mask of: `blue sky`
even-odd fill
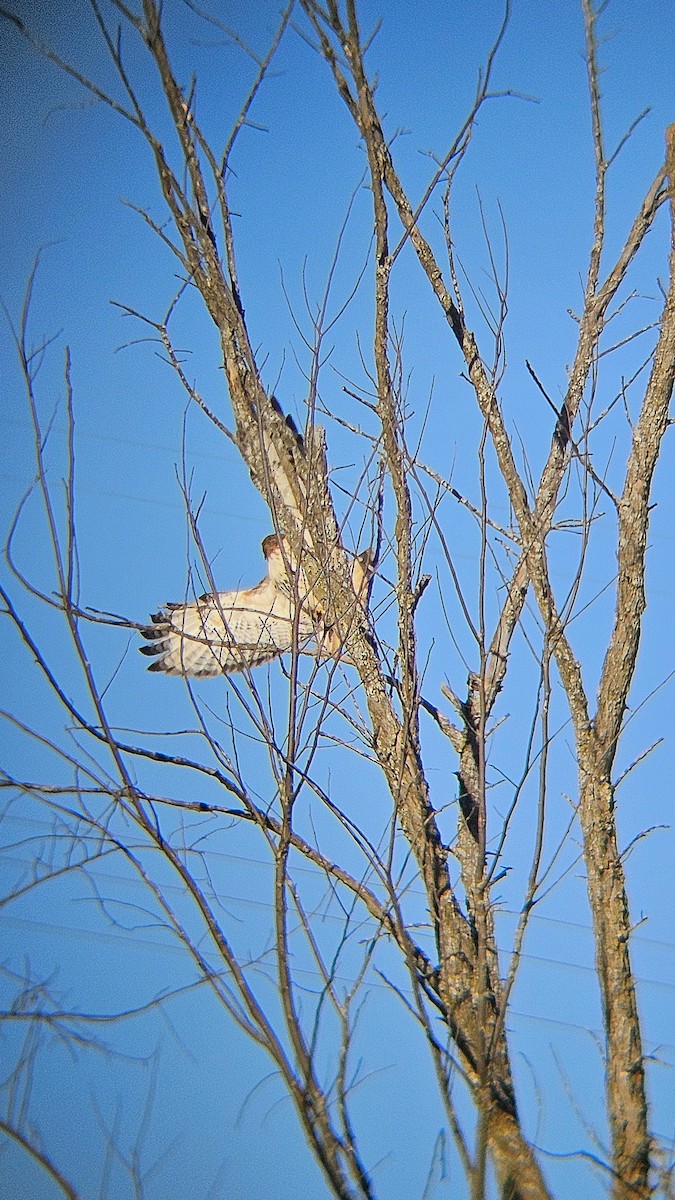
[[[70,346],[76,422],[79,557],[83,603],[140,620],[186,588],[186,518],[179,482],[185,460],[196,500],[205,494],[200,528],[220,587],[258,580],[269,516],[232,447],[192,408],[145,329],[110,301],[160,319],[178,288],[175,263],[127,201],[161,218],[163,210],[149,157],[135,132],[31,50],[6,24],[0,37],[2,302],[16,325],[35,253],[41,252],[30,316],[31,341],[53,337],[37,383],[54,495],[64,472],[63,355]],[[4,962],[50,980],[66,1006],[103,1013],[134,1007],[174,988],[186,988],[160,1010],[96,1031],[116,1055],[67,1050],[46,1036],[36,1069],[31,1110],[49,1148],[86,1195],[130,1196],[128,1175],[104,1150],[109,1133],[129,1147],[139,1127],[147,1196],[288,1200],[328,1194],[268,1062],[217,1010],[136,883],[114,858],[97,864],[98,892],[79,874],[31,893],[6,910]],[[554,399],[562,394],[574,339],[592,229],[593,163],[580,5],[516,0],[495,71],[494,90],[514,92],[486,104],[457,183],[453,212],[462,270],[488,288],[479,198],[502,263],[499,205],[509,232],[508,365],[501,395],[515,442],[522,441],[535,479],[550,437],[550,414],[526,374],[527,357]],[[359,186],[364,156],[327,70],[293,28],[283,43],[236,152],[232,185],[244,306],[265,381],[301,423],[309,357],[295,324],[308,333],[305,299],[318,304],[350,198],[355,196],[330,303],[335,313],[356,283],[369,249],[369,194]],[[602,1195],[602,1184],[580,1160],[556,1159],[590,1143],[583,1122],[601,1122],[600,1015],[582,870],[572,841],[566,849],[567,875],[533,920],[511,1019],[514,1061],[529,1133],[553,1156],[542,1159],[557,1194]],[[400,174],[415,199],[472,102],[477,72],[502,18],[498,3],[369,3],[360,6],[363,29],[384,17],[369,60]],[[615,164],[609,180],[608,262],[663,159],[663,129],[675,116],[674,8],[670,0],[613,0],[601,21],[606,142],[612,147],[643,108],[653,108]],[[366,1151],[382,1196],[422,1195],[441,1116],[434,1106],[430,1063],[382,979],[373,977],[358,1029],[366,1079],[355,1102],[365,1126]],[[671,616],[674,596],[672,450],[668,442],[655,484],[645,632],[619,768],[625,768],[659,737],[665,740],[620,790],[622,840],[627,845],[645,827],[669,827],[672,817],[672,680],[640,708],[675,666]],[[424,460],[475,499],[477,419],[456,352],[406,252],[394,284],[397,320],[404,322],[412,441],[420,434]],[[675,1064],[672,830],[662,828],[637,845],[627,864],[638,931],[634,945],[657,1134],[673,1139],[672,1070]],[[90,657],[119,726],[177,730],[195,719],[180,681],[147,675],[128,632],[88,631]],[[172,1],[165,12],[179,78],[198,73],[198,117],[217,146],[229,129],[253,76],[250,59],[205,29],[187,8]],[[242,954],[263,954],[272,927],[267,866],[235,827],[208,837],[220,895]],[[34,478],[32,435],[8,322],[0,321],[3,528]],[[116,86],[91,15],[83,2],[35,3],[14,7],[49,45],[107,86]],[[2,705],[73,751],[75,742],[24,649],[3,634]],[[357,333],[368,346],[372,279],[368,272],[329,340],[333,352],[321,376],[326,402],[348,422],[359,414],[341,392],[343,377],[363,379]],[[420,610],[420,639],[429,657],[424,690],[437,702],[444,677],[461,692],[472,646],[451,598],[446,611],[456,640],[447,636],[437,588]],[[203,396],[229,421],[216,337],[195,300],[188,299],[177,312],[172,331]],[[515,704],[535,676],[523,642],[513,693],[505,697],[495,813],[506,807],[532,711]],[[386,799],[367,776],[355,787],[337,753],[324,768],[337,795],[376,839],[387,827]],[[51,558],[37,496],[29,497],[15,537],[16,560],[40,587],[52,591]],[[666,222],[663,211],[637,265],[632,321],[646,325],[658,315],[656,275],[665,273]],[[575,644],[593,693],[613,603],[608,591],[576,619]],[[81,685],[59,622],[28,596],[21,608],[74,697]],[[532,811],[524,803],[514,821],[511,869],[501,892],[503,944],[507,946],[531,839]],[[261,53],[275,34],[277,5],[263,1],[219,5],[218,15]],[[43,817],[21,800],[5,816],[8,877],[24,871]],[[563,729],[555,746],[551,846],[566,822],[575,783],[570,742]],[[6,1196],[51,1200],[56,1190],[15,1150],[2,1158]],[[467,593],[476,595],[476,537],[462,512],[441,508]],[[17,777],[50,773],[54,756],[7,729],[4,758]],[[352,444],[337,422],[327,422],[330,460],[347,488],[361,470]],[[454,765],[446,743],[426,730],[425,753],[436,797],[452,786]],[[611,535],[599,535],[583,599],[602,593],[614,570]],[[618,418],[597,460],[618,487],[627,450],[625,424]],[[154,119],[164,122],[147,62],[128,38],[129,62]],[[564,542],[553,562],[563,594],[577,551]],[[451,1151],[435,1196],[463,1194]],[[222,680],[202,685],[205,703],[222,713],[228,685]],[[507,524],[509,508],[496,487],[492,515]],[[244,745],[241,755],[255,778],[257,747]],[[272,667],[274,702],[284,711],[277,667]],[[609,371],[599,405],[621,384]],[[426,230],[438,245],[439,229],[430,210]],[[367,541],[355,518],[349,535]]]

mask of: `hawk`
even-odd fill
[[[327,654],[339,658],[340,641],[336,632],[325,627],[320,608],[312,601],[303,572],[294,568],[290,547],[286,539],[273,534],[263,539],[262,550],[267,563],[267,575],[256,587],[202,595],[193,603],[171,603],[151,617],[152,624],[139,631],[150,644],[140,648],[142,653],[156,658],[148,670],[190,676],[213,676],[245,670],[280,656],[297,645],[298,651]],[[352,582],[359,601],[365,604],[372,555],[367,550],[353,561]]]

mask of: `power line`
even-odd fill
[[[235,854],[229,851],[209,849],[208,856],[226,863],[236,863],[265,870],[271,870],[271,862],[253,855]],[[533,923],[548,923],[587,934],[592,937],[593,929],[590,923],[556,916],[549,916],[535,911],[530,914],[529,921]],[[53,834],[52,827],[35,817],[17,816],[9,812],[2,816],[1,823],[17,826],[21,828],[29,827],[38,831],[48,840]],[[675,942],[651,937],[645,933],[636,932],[631,937],[631,944],[649,945],[675,954]],[[4,857],[6,862],[12,861],[26,868],[31,866],[33,862],[7,853]],[[500,907],[496,910],[497,914],[518,919],[521,914],[520,910]],[[424,900],[426,894],[422,888],[414,885],[406,888],[406,893]],[[319,869],[313,866],[299,863],[296,868],[298,872],[315,875]],[[110,872],[99,872],[96,877],[113,882],[119,882],[120,877]],[[166,884],[166,890],[182,893],[184,889],[178,885]],[[6,849],[12,850],[9,844]]]
[[[173,446],[117,434],[110,434],[84,428],[78,422],[76,426],[76,437],[89,441],[129,446],[155,454],[167,453],[180,462],[183,457],[183,448],[181,444]],[[232,450],[228,441],[224,438],[223,447],[227,449],[226,455],[191,448],[189,456],[220,463],[240,461]],[[21,430],[31,437],[34,433],[32,424],[26,419],[10,416],[1,416],[0,424],[12,426]],[[53,433],[67,434],[67,426],[57,421],[50,427]]]
[[[523,961],[579,973],[594,977],[596,973],[595,966],[525,951],[520,955]],[[273,900],[229,893],[218,892],[218,901],[221,906],[237,905],[252,909],[261,909],[269,913],[271,921],[274,908]],[[110,935],[102,931],[93,931],[84,926],[68,925],[74,936],[100,936],[137,941],[136,930],[126,930],[118,925],[119,933]],[[641,986],[675,992],[675,983],[643,976],[638,978]],[[566,928],[570,927],[592,934],[591,928],[580,923],[551,918],[539,918],[534,914],[532,920],[550,920]],[[129,881],[106,872],[96,872],[97,880],[128,886]],[[268,866],[259,860],[249,860],[244,857],[215,852],[212,856],[227,860]],[[56,927],[44,922],[10,917],[5,920],[23,922],[31,927],[55,931]],[[185,895],[185,888],[175,884],[162,884],[162,892],[179,896]],[[344,915],[322,913],[321,920],[344,923]],[[19,863],[28,869],[33,862],[6,855],[6,861]],[[675,945],[651,939],[653,944],[670,952],[675,950]],[[112,895],[105,899],[111,907],[120,904],[119,898]],[[506,958],[511,953],[510,949],[502,945],[498,947],[499,953]],[[148,939],[146,944],[163,948],[164,943]],[[133,884],[142,890],[143,886],[138,880],[132,880]]]
[[[159,955],[185,956],[185,947],[145,936],[139,937],[136,931],[122,930],[119,925],[112,930],[94,930],[81,926],[55,924],[17,917],[4,918],[4,924],[18,929],[33,930],[42,934],[46,931],[56,937],[71,938],[88,942],[125,943],[143,951],[150,950]],[[509,1007],[509,1018],[550,1025],[565,1030],[602,1036],[601,1029],[540,1013],[525,1012]],[[271,903],[253,900],[249,898],[220,897],[222,903],[240,903],[250,907],[273,908]],[[294,974],[305,977],[315,984],[324,985],[324,979],[318,970],[295,967]],[[367,988],[383,992],[391,992],[391,988],[386,982],[368,978]],[[347,975],[334,975],[333,982],[351,988],[357,980]],[[659,1040],[653,1047],[661,1054],[667,1051],[675,1053],[675,1044]],[[567,969],[577,965],[551,960],[545,960]],[[657,982],[658,985],[675,991],[674,986]],[[641,985],[652,981],[638,980]]]
[[[209,849],[207,857],[231,863],[260,868],[267,871],[272,870],[271,863],[258,857],[213,849]],[[593,929],[590,923],[532,912],[529,918],[531,924],[547,923],[593,936]],[[44,837],[48,839],[52,836],[52,829],[36,818],[17,816],[7,812],[2,818],[2,822],[23,827],[28,826],[42,831]],[[631,945],[636,944],[655,947],[668,953],[675,953],[675,942],[654,938],[636,931],[631,937]],[[13,862],[27,869],[33,865],[33,861],[9,854],[4,854],[4,862]],[[294,869],[299,873],[315,876],[320,868],[299,863]],[[496,914],[519,919],[521,911],[500,906]],[[97,872],[97,879],[120,883],[121,877],[109,872]],[[422,899],[426,896],[422,888],[413,886],[406,888],[406,893]],[[184,894],[184,887],[168,883],[162,887],[169,893]],[[564,966],[582,965],[569,963],[562,960],[546,960]],[[229,897],[242,903],[251,902],[249,897]],[[675,984],[663,984],[674,989]],[[654,984],[659,986],[661,981],[654,980]],[[142,886],[138,881],[134,880],[138,887]]]

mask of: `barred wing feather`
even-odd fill
[[[139,630],[148,643],[140,652],[155,658],[149,670],[189,676],[214,676],[248,669],[291,651],[295,645],[300,650],[344,660],[342,640],[335,629],[327,627],[322,608],[309,593],[304,571],[295,565],[288,541],[275,533],[263,539],[262,548],[269,574],[256,587],[206,595],[189,604],[170,604],[151,617],[152,624]],[[352,579],[356,600],[355,610],[367,608],[374,558],[369,550],[352,560]]]
[[[245,670],[270,660],[292,649],[295,635],[292,606],[289,598],[268,578],[253,589],[205,595],[194,603],[169,605],[151,618],[153,625],[141,631],[150,644],[142,648],[142,653],[156,657],[149,669],[174,674],[197,676],[212,676]],[[306,613],[300,609],[297,632],[298,648],[303,649],[315,637],[314,625]]]

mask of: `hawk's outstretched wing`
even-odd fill
[[[140,634],[150,642],[140,652],[155,657],[149,670],[191,676],[211,676],[244,670],[268,661],[294,649],[342,658],[342,646],[335,630],[327,628],[321,611],[307,594],[307,584],[302,570],[294,569],[287,541],[271,534],[261,543],[268,567],[268,576],[254,588],[204,595],[193,603],[169,605],[151,617],[152,624],[142,629]],[[367,550],[352,562],[352,580],[358,604],[366,608],[372,567],[371,554]]]
[[[150,644],[141,648],[142,653],[156,657],[149,670],[193,676],[211,676],[239,671],[258,665],[291,650],[297,636],[298,649],[304,649],[316,636],[315,624],[303,606],[299,611],[296,631],[294,617],[295,609],[288,577],[288,559],[284,555],[279,537],[271,535],[263,541],[263,551],[268,563],[268,576],[254,588],[204,595],[195,602],[186,604],[169,604],[151,618],[153,624],[140,631]]]

